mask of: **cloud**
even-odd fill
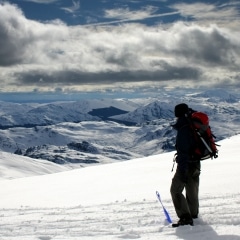
[[[233,2],[228,3],[220,5],[210,4],[197,2],[197,3],[188,4],[186,3],[181,3],[175,4],[171,6],[173,9],[178,11],[186,20],[190,19],[194,20],[198,22],[198,24],[202,23],[206,24],[207,23],[213,23],[213,22],[219,25],[228,26],[234,26],[234,24],[236,24],[235,28],[238,28],[239,18],[240,14],[238,9],[240,5],[240,3],[236,4],[238,3],[233,4]]]
[[[72,1],[73,5],[68,7],[62,7],[61,9],[66,11],[70,13],[74,13],[80,9],[80,1],[73,1],[75,0]]]
[[[48,4],[60,1],[58,0],[22,0],[24,1],[37,3],[42,4]]]
[[[132,11],[128,8],[124,8],[110,9],[105,10],[105,14],[104,16],[105,18],[116,19],[127,19],[129,20],[144,19],[149,17],[153,14],[159,9],[153,6],[146,6],[140,10]]]
[[[50,48],[46,45],[51,43],[52,40],[57,41],[61,41],[64,37],[67,31],[63,24],[59,20],[52,23],[43,24],[33,21],[27,20],[20,9],[16,8],[16,6],[7,3],[0,6],[0,66],[9,66],[17,64],[24,64],[35,63],[44,61],[51,56],[47,49]],[[42,51],[46,55],[45,60],[40,58],[45,56],[41,53]]]
[[[198,2],[199,3],[194,3],[190,4],[182,3],[172,5],[172,7],[180,12],[182,16],[187,17],[191,17],[200,20],[204,20],[208,19],[215,20],[226,18],[228,19],[233,17],[233,18],[238,15],[238,11],[233,7],[226,5],[218,6],[218,5],[202,3]]]
[[[215,26],[205,28],[194,25],[183,28],[181,24],[176,24],[174,28],[178,28],[178,37],[171,49],[172,54],[176,54],[176,56],[180,56],[186,59],[191,59],[191,63],[199,64],[201,66],[210,67],[217,67],[236,68],[239,63],[240,52],[239,45],[237,38],[240,37],[239,33],[231,33]]]
[[[160,81],[183,79],[187,80],[198,79],[200,73],[197,69],[189,67],[176,67],[169,65],[165,63],[166,68],[164,69],[152,71],[144,70],[138,70],[132,71],[131,69],[119,72],[114,71],[98,72],[91,73],[78,70],[50,71],[49,72],[37,70],[29,72],[23,72],[16,74],[16,77],[19,81],[19,85],[24,86],[22,85],[28,86],[30,85],[39,87],[47,85],[55,86],[56,84],[59,86],[64,86],[67,84],[75,86],[76,85],[90,85],[98,83],[99,84],[112,84],[115,82],[121,82],[126,83],[133,82],[154,82],[157,78],[159,82]]]
[[[8,3],[0,4],[0,73],[1,91],[52,90],[60,88],[64,91],[71,89],[82,91],[102,89],[107,86],[108,88],[149,86],[174,85],[182,86],[187,84],[191,86],[225,84],[229,78],[232,85],[239,86],[240,42],[240,33],[231,28],[224,28],[216,24],[206,25],[194,23],[177,22],[166,25],[147,26],[142,24],[133,23],[123,24],[116,26],[67,26],[59,21],[44,23],[28,20],[17,6]],[[146,17],[146,15],[136,13],[135,17]],[[148,13],[153,14],[155,10],[149,8]],[[108,14],[117,17],[117,11]],[[125,16],[130,18],[126,12]]]
[[[157,7],[151,6],[147,6],[139,10],[130,10],[127,6],[127,8],[107,9],[104,11],[104,15],[103,18],[108,19],[109,19],[109,21],[95,22],[87,24],[93,26],[93,25],[97,26],[104,25],[116,24],[141,21],[144,20],[154,18],[158,18],[175,15],[180,13],[177,11],[173,11],[165,13],[156,13],[158,9]]]

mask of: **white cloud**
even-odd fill
[[[60,0],[22,0],[25,1],[37,3],[44,4],[49,4],[54,2],[58,2]]]
[[[233,25],[233,21],[236,26],[237,29],[239,26],[239,12],[237,9],[237,5],[233,4],[229,4],[219,5],[202,3],[198,2],[199,3],[186,4],[188,3],[180,3],[172,5],[172,8],[178,11],[184,17],[185,17],[187,21],[189,17],[193,19],[199,23],[213,23],[213,22],[220,25],[227,26]]]
[[[170,12],[157,14],[156,12],[158,8],[151,6],[147,6],[139,10],[135,10],[135,11],[128,9],[130,8],[125,8],[109,9],[105,10],[105,13],[103,17],[107,19],[111,19],[110,21],[102,22],[91,22],[88,24],[93,26],[93,25],[97,26],[104,25],[116,24],[135,22],[148,19],[155,18],[159,18],[167,16],[175,15],[179,13],[178,11],[174,11]]]
[[[168,26],[162,25],[151,27],[139,24],[124,24],[116,26],[67,26],[59,21],[48,23],[43,23],[27,20],[19,8],[13,5],[5,3],[0,5],[0,73],[1,89],[4,91],[40,89],[48,90],[57,88],[78,90],[93,89],[102,89],[106,87],[149,86],[150,82],[155,85],[168,84],[187,84],[192,85],[225,84],[226,80],[231,79],[231,84],[239,85],[240,47],[240,32],[230,28],[223,28],[217,25],[200,25],[196,22],[191,24],[178,22]],[[134,16],[145,17],[145,15],[137,14]],[[112,12],[112,17],[118,14]],[[127,12],[124,18],[128,16]]]
[[[128,9],[130,8],[123,8],[111,9],[105,10],[105,18],[128,19],[130,20],[143,19],[147,18],[153,14],[157,11],[157,8],[152,6],[146,6],[146,7],[142,9],[137,11],[132,11]]]
[[[74,13],[80,9],[80,1],[75,1],[73,0],[72,3],[73,5],[68,7],[64,7],[60,8],[70,13]]]

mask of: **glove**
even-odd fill
[[[217,158],[218,158],[218,152],[217,151],[212,153],[212,157]]]

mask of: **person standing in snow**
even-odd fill
[[[190,110],[187,104],[183,103],[176,105],[174,110],[177,120],[173,127],[177,131],[176,142],[176,147],[177,155],[176,159],[177,167],[175,174],[173,178],[170,190],[172,198],[176,213],[179,218],[179,220],[176,226],[187,225],[193,225],[193,219],[198,217],[199,209],[199,201],[198,197],[199,189],[200,165],[200,161],[194,161],[194,159],[191,159],[191,151],[194,143],[194,139],[192,134],[189,122],[187,116]],[[184,188],[187,194],[184,196],[183,192]]]

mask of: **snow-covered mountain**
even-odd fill
[[[192,98],[193,96],[197,98],[204,98],[208,100],[210,102],[217,102],[215,103],[222,102],[235,103],[239,102],[240,99],[239,96],[236,95],[222,89],[211,89],[206,91],[194,94],[193,93]]]
[[[182,226],[176,229],[170,227],[166,220],[161,206],[156,197],[155,192],[159,191],[164,205],[173,221],[177,221],[169,190],[173,173],[171,173],[173,152],[111,164],[90,167],[60,172],[58,164],[48,163],[54,171],[54,165],[57,173],[38,176],[31,176],[34,174],[38,175],[37,166],[39,166],[39,174],[43,173],[40,161],[36,161],[34,170],[31,174],[32,165],[27,165],[22,161],[30,161],[19,156],[14,157],[9,163],[10,155],[0,154],[1,177],[6,176],[11,176],[12,180],[0,179],[0,193],[1,199],[0,203],[1,215],[0,238],[4,240],[104,240],[130,239],[155,240],[161,239],[168,240],[184,239],[189,240],[200,240],[204,239],[219,240],[240,240],[239,187],[240,165],[239,156],[240,134],[220,142],[222,148],[218,159],[202,161],[200,192],[200,211],[199,218],[194,221],[194,226]],[[23,166],[29,166],[26,172]]]
[[[153,143],[154,139],[149,139],[148,135],[153,133],[156,131],[156,127],[151,125],[141,127],[133,126],[125,126],[125,125],[110,121],[85,121],[78,123],[64,123],[48,126],[40,126],[32,128],[24,128],[22,127],[0,130],[0,137],[2,150],[24,155],[35,158],[45,159],[59,163],[77,163],[83,166],[87,164],[104,163],[127,160],[145,155],[149,155],[155,152],[158,142]],[[151,143],[147,149],[147,147],[143,148],[143,144],[148,142]],[[159,146],[158,152],[162,152],[161,147]],[[163,126],[158,126],[158,128],[163,128]]]
[[[145,99],[92,99],[75,102],[60,102],[45,104],[17,104],[0,102],[0,146],[1,150],[40,159],[44,159],[61,164],[70,163],[76,166],[82,166],[126,160],[142,156],[148,156],[174,150],[175,134],[170,125],[175,120],[173,112],[174,106],[180,102],[184,102],[194,109],[206,112],[209,116],[212,129],[214,133],[217,137],[217,141],[239,133],[240,119],[240,106],[239,95],[229,93],[224,90],[216,89],[203,92],[194,92],[183,94],[178,94],[175,92],[162,92],[158,97]]]
[[[156,100],[146,105],[138,107],[138,108],[131,112],[113,117],[111,118],[114,119],[120,120],[122,121],[129,122],[137,124],[141,124],[149,122],[155,120],[164,120],[171,121],[173,118],[173,111],[174,107],[173,103],[168,101],[164,102],[162,101],[164,100]]]
[[[119,100],[109,99],[92,99],[90,100],[83,100],[76,102],[60,102],[45,104],[18,104],[12,103],[0,102],[0,128],[4,129],[6,128],[20,126],[24,127],[46,125],[55,124],[63,122],[71,122],[90,121],[94,121],[104,119],[104,121],[107,117],[104,112],[105,111],[108,116],[117,115],[117,109],[120,113],[133,110],[140,105],[135,103],[128,100],[118,99]],[[95,110],[102,109],[102,112],[99,112],[99,117]],[[113,112],[111,115],[109,111]]]

